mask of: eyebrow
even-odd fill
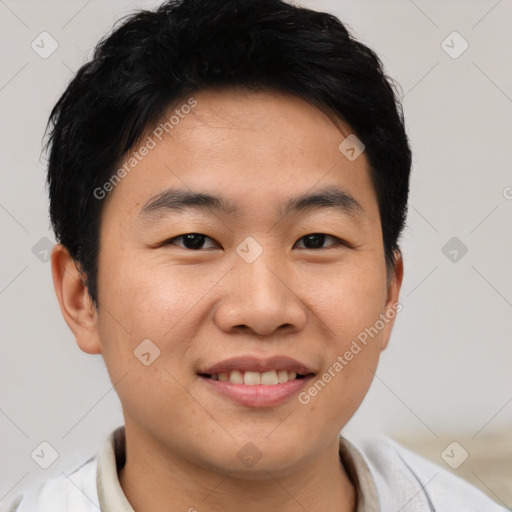
[[[169,188],[149,198],[137,215],[142,220],[171,211],[194,210],[216,212],[221,212],[232,215],[240,211],[240,206],[225,198],[206,193],[175,188]],[[345,215],[357,218],[363,214],[364,210],[360,203],[350,194],[337,186],[333,185],[311,192],[290,199],[281,206],[280,213],[282,217],[295,212],[329,209],[334,209]]]

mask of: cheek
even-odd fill
[[[382,328],[380,318],[385,306],[386,290],[385,267],[381,267],[377,261],[346,266],[331,274],[330,278],[317,280],[311,310],[322,320],[318,324],[325,334],[325,344],[324,374],[319,376],[322,381],[326,382],[321,401],[326,407],[325,414],[334,418],[338,413],[329,409],[329,404],[335,403],[341,406],[343,414],[355,411],[365,395],[372,381],[378,363],[381,347]],[[322,389],[323,384],[319,383],[318,388]]]
[[[330,338],[334,337],[338,346],[342,350],[349,340],[356,339],[359,334],[376,322],[385,307],[386,289],[385,272],[376,261],[375,264],[358,264],[342,266],[338,269],[329,268],[329,274],[324,276],[318,275],[310,292],[311,309],[321,317],[327,334]]]
[[[101,326],[101,336],[108,341],[109,346],[116,346],[116,352],[124,352],[129,360],[133,357],[133,352],[144,339],[150,339],[161,352],[162,359],[172,367],[179,364],[183,357],[190,348],[199,330],[207,320],[207,315],[211,313],[205,305],[205,299],[225,273],[225,269],[210,270],[206,273],[198,267],[166,264],[151,265],[138,263],[125,257],[122,263],[110,272],[106,272],[104,281],[105,302],[109,304],[108,311]]]
[[[111,311],[120,319],[130,332],[135,331],[141,332],[152,327],[151,331],[144,334],[157,334],[152,330],[157,326],[154,322],[156,318],[161,317],[166,322],[168,330],[182,311],[186,310],[193,298],[191,294],[197,283],[177,267],[166,265],[153,266],[142,256],[130,256],[131,249],[124,250],[120,242],[117,256],[111,252],[106,255],[99,270],[105,307],[110,306]]]
[[[187,378],[183,369],[183,359],[201,322],[201,309],[195,306],[211,286],[208,282],[196,287],[185,273],[168,267],[166,272],[152,272],[125,259],[122,264],[104,277],[104,299],[111,307],[100,308],[99,331],[104,348],[103,354],[112,382],[120,382],[118,393],[123,404],[133,416],[140,415],[139,420],[143,422],[145,414],[152,415],[151,404],[160,403],[165,411],[172,411],[174,407],[181,409],[190,409],[190,396],[182,390]],[[166,418],[166,413],[160,412],[158,418]]]

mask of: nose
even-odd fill
[[[286,270],[284,265],[278,266],[275,260],[262,255],[255,261],[250,263],[238,258],[231,270],[222,282],[222,295],[214,315],[216,325],[225,332],[232,333],[250,333],[260,336],[270,336],[276,333],[292,332],[303,329],[307,320],[307,309],[300,297],[300,283],[294,282],[291,272]]]

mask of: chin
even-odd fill
[[[287,446],[262,441],[258,442],[247,441],[233,443],[241,447],[234,449],[231,443],[224,448],[222,453],[216,453],[213,461],[211,451],[205,453],[212,470],[221,473],[229,473],[230,477],[253,481],[262,480],[268,480],[270,476],[285,476],[294,472],[300,464],[297,446],[304,448],[303,444],[293,442],[289,437]]]
[[[268,480],[272,478],[280,478],[285,477],[294,472],[297,461],[283,460],[266,460],[266,462],[263,457],[251,467],[243,467],[244,465],[238,462],[227,464],[225,470],[229,472],[229,477],[232,478],[248,481],[261,481]]]

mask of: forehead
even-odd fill
[[[149,204],[165,203],[165,191],[187,195],[201,193],[220,198],[225,213],[230,210],[238,215],[251,214],[272,203],[280,205],[274,212],[281,215],[293,209],[293,201],[309,192],[337,188],[334,199],[352,209],[370,215],[376,199],[364,153],[351,162],[338,148],[352,130],[340,120],[336,122],[314,106],[294,96],[271,92],[251,92],[240,90],[222,90],[218,91],[203,91],[183,100],[168,111],[159,123],[124,160],[125,175],[114,188],[108,202],[115,205],[115,210],[139,219],[152,209]]]

